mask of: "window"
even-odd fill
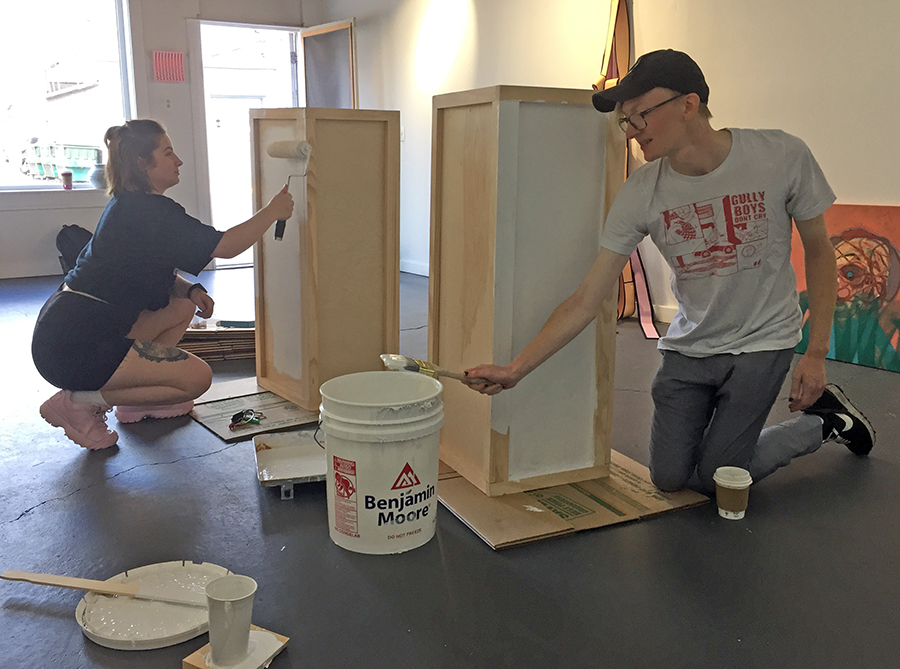
[[[75,185],[88,184],[88,175],[97,162],[104,162],[103,135],[110,126],[120,124],[127,118],[129,95],[123,84],[127,79],[123,74],[125,46],[124,0],[43,0],[39,2],[8,3],[4,8],[4,18],[0,25],[0,56],[5,67],[0,72],[0,189],[59,188],[61,171],[72,171]]]

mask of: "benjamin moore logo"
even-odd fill
[[[393,490],[412,487],[420,484],[420,481],[409,464],[408,462],[407,462],[393,485],[391,489]]]

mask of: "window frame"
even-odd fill
[[[141,30],[135,30],[136,22],[140,21],[141,0],[113,0],[116,22],[119,60],[119,78],[122,95],[122,109],[123,117],[127,121],[137,117],[138,99],[135,82],[140,80],[135,75],[136,66],[134,52],[142,50]],[[60,184],[55,182],[37,182],[26,184],[0,184],[0,196],[10,193],[29,193],[33,194],[60,191]],[[75,183],[72,191],[97,191],[94,187],[87,183]],[[143,91],[141,97],[146,101],[146,91]],[[137,40],[141,44],[134,44]]]

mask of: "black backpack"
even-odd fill
[[[56,246],[60,254],[59,259],[63,272],[63,274],[67,274],[75,265],[79,255],[92,237],[92,233],[84,228],[74,225],[64,225],[56,238]]]

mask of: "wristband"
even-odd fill
[[[187,298],[191,300],[191,294],[195,289],[199,289],[208,294],[208,292],[205,288],[201,283],[193,283],[189,288],[187,292]]]

